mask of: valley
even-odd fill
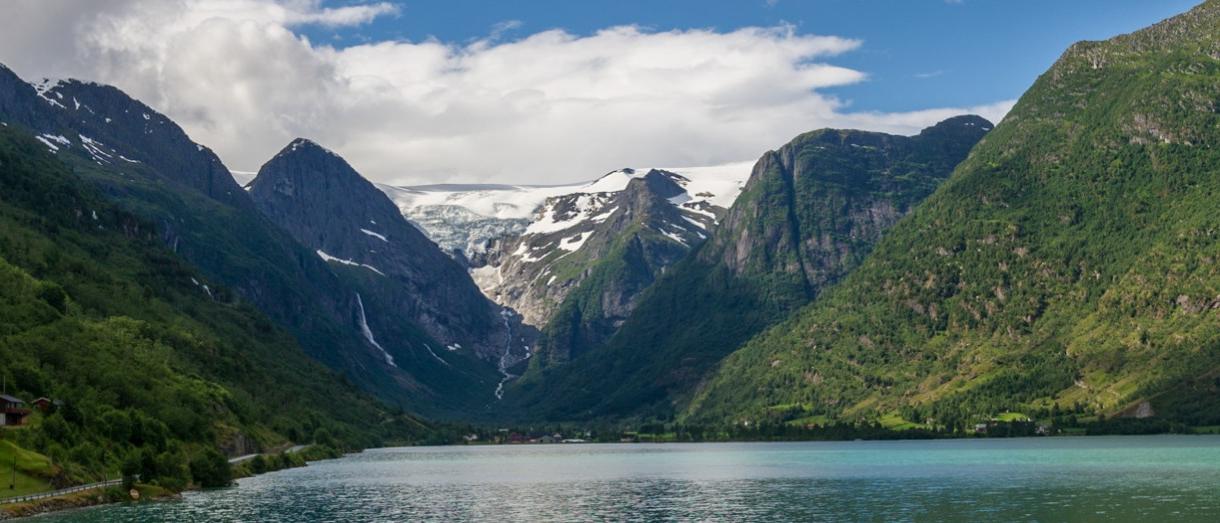
[[[882,112],[846,112],[847,103],[820,93],[807,125],[749,154],[668,151],[638,143],[640,164],[674,158],[733,159],[694,167],[612,167],[585,171],[611,143],[588,145],[587,158],[555,146],[564,174],[507,165],[470,173],[435,168],[431,156],[468,160],[497,150],[509,163],[527,155],[512,139],[500,149],[453,152],[461,133],[447,128],[420,144],[388,136],[389,149],[414,153],[418,164],[372,161],[369,151],[386,144],[346,139],[330,132],[278,141],[253,170],[231,170],[217,151],[191,137],[228,124],[190,127],[192,109],[87,79],[31,80],[0,64],[0,437],[14,496],[89,484],[106,501],[224,486],[257,455],[262,472],[303,465],[306,457],[285,458],[284,448],[327,459],[375,447],[455,444],[757,442],[725,452],[774,460],[762,441],[952,439],[944,445],[969,449],[973,439],[1132,434],[1215,434],[1220,419],[1220,0],[1208,0],[1183,13],[1127,34],[1072,44],[993,122],[978,107],[904,112],[901,126],[874,125]],[[487,103],[445,108],[463,116],[505,107],[535,109],[539,94],[525,89]],[[446,53],[469,57],[446,74],[478,66],[475,55],[500,45],[494,38]],[[551,450],[477,450],[456,459],[538,457]],[[652,466],[633,451],[598,445],[589,456],[627,456],[640,471]],[[1141,444],[1183,458],[1180,440],[1140,439]],[[805,57],[800,74],[848,74]],[[396,462],[427,463],[428,454],[386,449]],[[783,120],[770,110],[730,115],[745,130],[757,116]],[[708,97],[723,109],[756,84]],[[861,43],[830,39],[826,59]],[[377,453],[330,463],[338,469],[378,458]],[[357,74],[333,89],[378,84]],[[410,137],[427,125],[409,120],[396,129]],[[1025,448],[989,447],[998,456],[1027,455]],[[674,143],[699,129],[673,123]],[[420,81],[430,103],[445,90]],[[358,98],[341,106],[374,117]],[[341,120],[332,107],[305,118]],[[559,104],[607,103],[592,94]],[[497,183],[403,183],[451,179]],[[337,78],[350,72],[337,66],[319,69]],[[307,48],[310,39],[287,32],[287,39]],[[412,112],[424,122],[445,110]],[[558,43],[578,36],[541,33]],[[919,453],[940,448],[905,442]]]

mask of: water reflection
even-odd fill
[[[576,445],[384,449],[245,480],[237,488],[187,495],[180,501],[138,506],[115,506],[47,517],[43,521],[488,521],[660,521],[670,520],[837,521],[899,521],[1220,520],[1220,437],[1129,437],[1103,438],[770,444],[652,445]]]

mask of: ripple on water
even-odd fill
[[[1220,521],[1220,437],[1129,437],[1109,438],[762,444],[650,445],[570,445],[383,449],[245,480],[236,488],[189,494],[179,501],[131,506],[113,506],[46,517],[43,521],[257,521],[276,522],[339,521],[480,521],[493,520],[582,521],[748,520],[757,521],[1049,521],[1064,520],[1117,521],[1158,519]]]

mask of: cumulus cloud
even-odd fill
[[[826,126],[855,127],[911,134],[940,119],[970,110],[998,120],[1012,102],[976,108],[948,108],[902,113],[851,112],[844,102],[818,90],[865,81],[866,73],[829,63],[834,57],[857,49],[862,42],[838,37],[801,34],[792,27],[747,28],[726,32],[704,29],[656,32],[632,26],[610,27],[586,36],[552,30],[503,41],[504,32],[521,26],[512,20],[492,29],[486,39],[458,44],[433,40],[372,42],[340,49],[312,42],[295,31],[301,25],[358,26],[381,16],[410,16],[386,2],[328,8],[316,0],[105,0],[83,4],[66,0],[10,0],[0,5],[0,58],[26,77],[75,76],[114,84],[177,120],[196,140],[215,149],[232,169],[253,170],[295,136],[308,136],[339,152],[371,180],[396,183],[476,181],[554,183],[582,180],[622,166],[704,165],[752,159],[803,131]]]

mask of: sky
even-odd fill
[[[1070,43],[1133,31],[1191,8],[1195,0],[619,0],[615,1],[377,0],[7,0],[0,2],[0,60],[28,80],[71,77],[113,84],[174,119],[197,141],[214,149],[232,170],[254,171],[296,136],[308,137],[342,155],[367,178],[384,183],[564,183],[587,180],[620,167],[675,167],[713,165],[751,160],[805,131],[825,127],[845,127],[908,134],[953,115],[972,112],[997,121]]]

